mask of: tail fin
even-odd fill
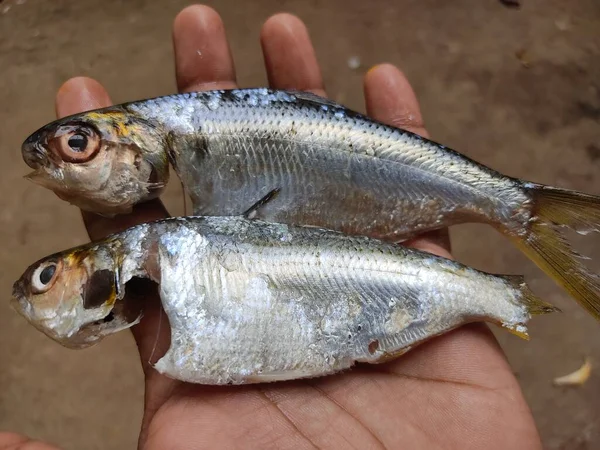
[[[572,250],[566,238],[561,232],[561,227],[567,228],[582,234],[586,234],[591,231],[600,231],[600,197],[563,189],[529,183],[525,185],[534,200],[534,219],[530,223],[529,232],[524,239],[515,239],[517,246],[543,270],[572,295],[576,301],[598,320],[600,320],[600,278],[589,272],[580,260],[585,258]]]
[[[540,315],[555,312],[560,312],[560,309],[540,299],[533,293],[525,282],[524,277],[519,275],[506,275],[501,276],[516,289],[520,292],[521,296],[519,300],[520,304],[524,305],[527,311],[531,315]],[[529,338],[526,327],[522,324],[511,324],[513,325],[502,324],[503,327],[513,334],[521,338],[528,340]]]

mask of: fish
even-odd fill
[[[330,230],[259,221],[242,216],[173,217],[136,226],[102,240],[46,257],[29,267],[14,285],[12,305],[33,325],[55,341],[72,348],[87,348],[108,335],[135,324],[143,314],[143,306],[124,307],[128,281],[141,277],[157,283],[162,306],[170,323],[170,347],[154,366],[158,372],[181,381],[210,385],[262,383],[325,376],[349,369],[356,363],[380,363],[392,360],[424,342],[467,323],[482,321],[492,322],[521,337],[528,338],[527,323],[533,315],[549,313],[558,309],[536,298],[520,276],[494,276],[435,255],[367,237],[354,237]]]
[[[35,171],[28,177],[80,208],[107,215],[129,213],[133,204],[159,196],[168,181],[169,166],[173,167],[192,203],[193,216],[237,216],[271,191],[279,194],[254,211],[254,217],[264,221],[330,229],[352,235],[363,235],[399,244],[423,233],[463,223],[486,223],[504,235],[594,317],[600,321],[600,282],[572,249],[564,232],[569,229],[583,234],[600,229],[600,197],[505,176],[445,146],[404,130],[382,123],[311,93],[256,88],[184,93],[128,103],[66,117],[46,125],[27,138],[22,147],[23,160]]]

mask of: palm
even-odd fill
[[[297,382],[255,386],[216,388],[169,382],[169,389],[162,392],[161,405],[148,421],[144,436],[147,449],[178,448],[378,448],[539,448],[539,441],[529,412],[521,397],[520,390],[505,361],[504,357],[487,328],[475,324],[424,345],[395,362],[376,366],[362,366],[342,375]],[[165,382],[155,372],[149,379],[148,390]]]
[[[209,387],[178,382],[161,376],[147,363],[166,351],[170,337],[164,323],[157,341],[156,332],[162,312],[155,296],[149,295],[146,301],[155,300],[155,306],[147,308],[144,319],[134,330],[146,376],[146,407],[139,447],[146,449],[221,448],[412,448],[540,448],[540,443],[531,415],[502,352],[487,327],[480,325],[467,326],[425,344],[392,363],[358,367],[344,374],[302,381],[240,387]],[[197,6],[185,9],[175,21],[174,34],[178,84],[181,91],[235,87],[235,74],[221,20],[212,9]],[[324,95],[320,74],[306,30],[299,20],[287,15],[277,15],[263,26],[261,37],[270,84],[275,88],[292,88],[312,91]],[[407,81],[395,68],[388,65],[371,70],[365,78],[365,97],[369,115],[424,135],[417,102]],[[101,86],[89,79],[74,79],[61,88],[57,100],[57,113],[62,116],[78,112],[83,108],[108,106],[110,100]],[[166,213],[158,201],[138,206],[133,215],[110,220],[83,214],[90,238],[95,239],[133,224],[163,217]],[[439,233],[416,241],[412,245],[449,257],[447,237]],[[198,48],[202,48],[201,66],[195,57]]]

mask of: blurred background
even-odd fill
[[[266,82],[258,39],[260,26],[269,15],[282,10],[297,14],[309,27],[330,97],[363,112],[362,76],[375,63],[392,62],[404,70],[416,90],[431,137],[506,174],[538,182],[600,194],[600,1],[522,0],[520,8],[508,7],[499,0],[370,0],[270,0],[253,1],[215,0],[206,2],[223,15],[242,87],[263,86]],[[171,93],[175,90],[171,36],[171,20],[189,2],[130,0],[0,0],[0,192],[0,289],[4,300],[0,304],[0,429],[20,432],[73,449],[135,449],[143,402],[142,377],[133,340],[127,332],[105,340],[101,345],[79,352],[61,348],[31,327],[8,306],[12,283],[35,259],[87,241],[78,210],[21,178],[28,171],[20,156],[20,143],[31,132],[54,118],[53,105],[56,89],[71,76],[90,75],[105,84],[116,103]],[[496,232],[483,226],[462,226],[452,230],[455,254],[460,261],[491,272],[524,274],[538,294],[565,312],[533,320],[530,343],[501,332],[496,333],[526,394],[547,449],[600,449],[600,365],[582,387],[555,388],[553,378],[577,369],[586,357],[600,364],[600,326]],[[183,212],[178,184],[173,182],[164,198],[173,215]],[[588,235],[579,248],[591,256],[600,256],[600,239]]]

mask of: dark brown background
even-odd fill
[[[257,37],[261,23],[271,14],[283,10],[295,13],[308,23],[331,97],[362,111],[361,76],[372,64],[387,61],[400,65],[412,82],[421,101],[427,126],[434,138],[505,173],[543,183],[600,193],[600,4],[597,0],[524,0],[522,9],[507,9],[497,0],[421,0],[251,1],[209,1],[224,16],[242,86],[257,86],[266,83]],[[6,0],[0,3],[0,187],[2,194],[0,213],[0,288],[4,300],[0,305],[0,427],[47,439],[70,449],[129,449],[135,447],[142,406],[142,380],[134,344],[128,333],[117,335],[94,348],[79,352],[63,349],[34,330],[9,308],[10,286],[26,266],[43,256],[87,240],[77,210],[21,178],[28,171],[20,156],[20,143],[30,132],[53,118],[53,97],[59,85],[69,77],[82,74],[94,76],[106,85],[116,102],[170,93],[174,88],[170,27],[176,12],[188,3],[182,1],[32,0]],[[524,390],[548,449],[591,449],[600,446],[600,370],[582,388],[558,389],[551,384],[553,377],[575,370],[587,355],[600,363],[600,327],[495,231],[479,226],[465,226],[453,230],[455,253],[460,260],[489,271],[525,274],[537,293],[563,309],[565,313],[536,319],[531,327],[532,341],[527,343],[502,332],[498,334]],[[173,182],[166,199],[175,214],[182,212],[179,190]],[[600,255],[599,240],[591,235],[581,243],[589,255]],[[352,71],[346,61],[358,55],[363,65]]]

